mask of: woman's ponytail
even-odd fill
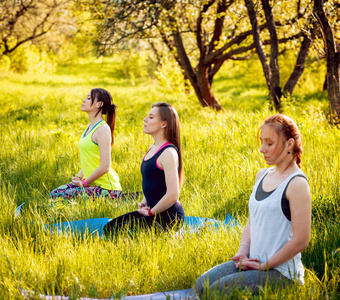
[[[102,102],[103,104],[98,110],[96,116],[101,112],[104,115],[106,115],[106,122],[109,126],[111,130],[111,145],[115,144],[114,143],[114,133],[116,117],[116,110],[117,106],[112,103],[112,97],[110,93],[106,90],[101,88],[96,88],[91,90],[91,94],[92,104],[96,98],[98,102]]]
[[[107,109],[106,116],[106,121],[109,126],[111,130],[111,145],[115,144],[114,143],[114,133],[116,117],[116,105],[112,104],[110,104]],[[104,115],[104,112],[103,113]]]

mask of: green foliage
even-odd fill
[[[10,68],[10,58],[6,55],[1,55],[0,58],[0,70],[1,72],[5,72],[9,70]]]
[[[10,69],[15,72],[22,73],[42,73],[44,74],[49,73],[53,73],[56,69],[55,58],[44,51],[40,49],[33,45],[24,44],[14,52],[8,56],[10,59]]]
[[[183,91],[183,90],[187,85],[189,89],[189,83],[185,82],[183,74],[177,62],[170,58],[164,57],[163,56],[160,66],[157,67],[157,71],[155,71],[155,74],[158,81],[161,86],[170,91],[177,90],[178,92]]]
[[[187,215],[210,217],[223,220],[228,212],[244,225],[248,216],[247,204],[256,172],[266,165],[257,149],[256,132],[263,119],[272,113],[267,109],[267,90],[257,59],[245,63],[227,62],[216,81],[213,89],[226,111],[221,113],[201,108],[192,95],[187,95],[180,89],[169,89],[148,78],[146,70],[137,70],[138,66],[146,67],[144,57],[131,57],[129,62],[121,57],[78,59],[77,63],[59,66],[55,74],[20,74],[2,75],[1,83],[0,114],[2,122],[0,129],[0,297],[6,299],[20,299],[20,288],[32,292],[32,299],[40,294],[67,295],[71,298],[84,297],[104,298],[190,288],[200,274],[215,265],[226,261],[236,253],[243,227],[230,230],[203,230],[199,233],[176,234],[172,232],[139,232],[134,235],[124,232],[114,238],[100,238],[95,235],[52,234],[46,230],[45,224],[62,221],[101,217],[115,217],[135,209],[140,198],[124,201],[77,199],[69,200],[49,199],[49,191],[69,181],[79,168],[78,139],[88,120],[80,110],[81,101],[92,87],[108,88],[118,106],[118,115],[112,159],[113,168],[118,172],[125,192],[141,191],[140,161],[153,140],[142,133],[143,118],[154,102],[165,101],[175,105],[180,117],[184,165],[186,179],[179,198]],[[309,247],[303,252],[303,262],[307,269],[305,286],[293,286],[283,290],[266,287],[253,296],[247,291],[234,290],[232,299],[310,299],[326,298],[337,299],[339,295],[339,238],[340,158],[339,153],[340,133],[338,128],[329,125],[323,112],[328,109],[326,96],[318,91],[320,85],[312,86],[310,82],[297,88],[297,97],[285,100],[284,112],[296,120],[303,135],[304,153],[302,159],[304,171],[308,176],[313,198],[313,228]],[[20,218],[14,219],[15,207],[25,201]],[[306,71],[305,78],[312,78],[317,69]],[[126,76],[126,69],[134,74],[130,77]],[[131,64],[121,70],[125,63]]]
[[[74,60],[77,61],[79,57],[88,56],[94,53],[94,46],[92,42],[93,37],[95,34],[95,28],[94,23],[90,19],[90,13],[78,7],[82,4],[77,1],[73,1],[69,3],[72,7],[67,14],[72,16],[72,25],[62,27],[57,34],[49,36],[49,43],[45,47],[47,46],[55,53],[57,61],[61,64],[69,63]]]
[[[114,62],[112,65],[112,72],[114,75],[114,77],[125,78],[129,79],[131,84],[135,85],[135,80],[141,78],[152,77],[155,69],[155,63],[151,60],[149,55],[147,51],[141,51],[137,52],[131,48],[130,51],[126,50],[119,53],[117,53],[113,56]]]

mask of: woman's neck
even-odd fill
[[[298,170],[299,168],[294,160],[290,161],[285,161],[275,166],[275,170],[274,170],[277,174],[282,175],[286,174],[290,174]]]
[[[155,134],[157,135],[153,135],[154,143],[154,144],[156,147],[160,147],[167,142],[169,141],[164,137],[164,134]]]
[[[89,118],[91,126],[91,127],[95,126],[98,122],[103,120],[103,117],[101,113],[99,113],[96,117],[94,113],[93,114],[89,113]]]

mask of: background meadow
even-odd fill
[[[79,297],[118,298],[122,296],[191,288],[200,274],[215,265],[227,260],[236,253],[242,232],[242,227],[229,230],[203,230],[199,233],[177,235],[173,232],[141,232],[132,236],[126,233],[114,238],[103,238],[93,235],[77,236],[53,234],[45,230],[44,224],[62,221],[101,217],[112,218],[135,209],[140,199],[130,198],[116,202],[102,199],[94,201],[84,198],[67,201],[49,199],[49,191],[66,182],[79,170],[78,140],[87,123],[87,115],[80,111],[81,101],[92,87],[103,87],[110,91],[118,108],[114,147],[112,153],[113,168],[118,172],[124,192],[141,192],[140,162],[153,140],[142,133],[143,120],[153,103],[163,101],[173,104],[180,115],[185,179],[180,198],[187,215],[214,218],[223,221],[228,212],[244,226],[248,216],[247,203],[257,170],[267,167],[259,152],[256,137],[257,130],[264,118],[272,113],[268,108],[266,87],[259,63],[253,59],[247,62],[228,62],[214,81],[213,90],[226,111],[218,112],[202,108],[192,92],[188,95],[184,91],[176,69],[169,64],[155,73],[146,56],[127,57],[118,55],[110,58],[83,58],[58,67],[52,74],[30,73],[26,74],[0,73],[0,141],[0,297],[6,299],[21,299],[21,289],[52,295],[66,295],[73,299]],[[284,100],[284,113],[295,119],[303,135],[304,153],[302,159],[304,171],[309,179],[313,202],[313,224],[310,244],[303,254],[303,261],[307,269],[305,287],[294,286],[285,290],[272,290],[268,287],[253,295],[246,291],[237,291],[233,298],[275,299],[339,298],[340,254],[339,204],[340,194],[340,133],[337,127],[329,125],[327,118],[328,104],[326,94],[321,92],[325,71],[323,66],[313,63],[305,72],[295,91],[295,97]],[[15,207],[25,202],[20,218],[14,218]],[[288,60],[285,65],[288,71],[290,64]]]

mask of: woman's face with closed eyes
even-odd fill
[[[159,108],[157,107],[153,107],[148,114],[144,119],[144,125],[143,132],[148,134],[152,134],[157,132],[160,130],[161,130],[166,127],[166,121],[162,121],[160,117],[159,110]]]
[[[275,126],[265,125],[261,130],[260,136],[261,146],[260,151],[263,155],[268,165],[276,165],[285,158],[288,152],[284,150],[287,148],[287,143],[283,141],[282,137],[280,135],[274,127]]]

